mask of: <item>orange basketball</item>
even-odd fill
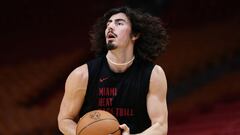
[[[76,134],[79,135],[110,135],[108,134],[115,135],[121,135],[121,132],[119,128],[119,123],[117,119],[110,113],[106,111],[100,110],[95,110],[87,113],[81,118],[80,119],[77,125]]]

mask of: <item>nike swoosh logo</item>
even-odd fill
[[[103,77],[105,78],[101,78],[100,77],[99,82],[102,82],[108,79],[110,77]]]

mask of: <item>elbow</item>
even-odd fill
[[[168,124],[164,124],[163,127],[163,135],[167,135],[168,131]]]
[[[75,121],[73,119],[64,117],[58,117],[57,122],[58,120],[58,127],[60,131],[64,134],[72,135],[76,135],[76,129],[77,125]]]
[[[165,128],[164,132],[163,130],[163,135],[167,135],[168,131],[168,128]]]
[[[165,123],[161,125],[162,129],[162,135],[167,135],[168,131],[168,125],[169,124]]]
[[[66,123],[68,126],[67,122],[68,124],[68,119],[62,115],[58,115],[57,120],[58,125],[58,129],[64,134],[67,126],[66,127]]]
[[[58,126],[59,128],[61,124],[63,119],[60,114],[59,116],[58,114],[57,120]]]
[[[57,118],[58,128],[63,134],[63,125],[62,127],[63,123],[63,119],[59,117]]]
[[[168,131],[168,124],[166,123],[161,123],[157,122],[156,124],[158,128],[159,133],[162,135],[167,135]]]

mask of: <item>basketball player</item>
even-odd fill
[[[76,121],[77,116],[81,116],[90,111],[98,109],[106,110],[110,112],[117,118],[120,123],[120,128],[123,130],[122,135],[136,134],[143,135],[166,135],[168,127],[167,115],[168,115],[166,102],[167,84],[165,75],[163,69],[158,65],[153,64],[153,60],[163,51],[167,43],[167,34],[159,19],[148,14],[125,7],[121,7],[109,11],[101,18],[97,22],[90,34],[91,38],[92,48],[98,54],[96,58],[77,68],[70,74],[66,81],[65,92],[61,105],[58,117],[58,123],[60,131],[67,135],[76,135]]]

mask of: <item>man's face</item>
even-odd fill
[[[109,18],[109,19],[106,25],[107,25],[106,28],[105,33],[107,48],[110,50],[120,47],[125,47],[132,43],[133,41],[131,34],[131,23],[127,16],[123,13],[118,13],[113,15]]]

